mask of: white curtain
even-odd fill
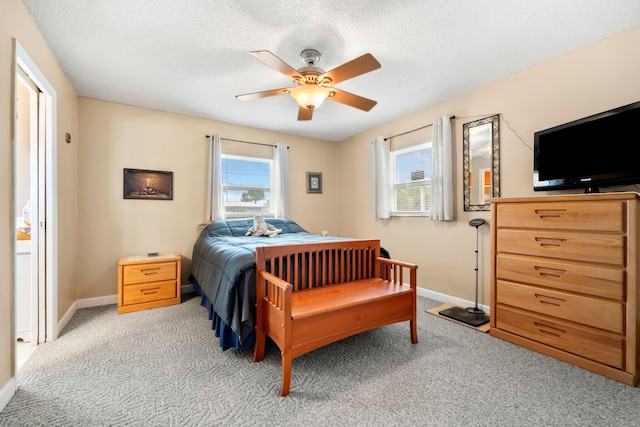
[[[282,143],[276,143],[274,150],[274,184],[271,197],[273,206],[272,207],[276,218],[289,218],[289,194],[288,190],[289,186],[288,171],[288,148],[286,144]]]
[[[209,222],[225,219],[222,186],[222,156],[220,136],[216,134],[212,134],[209,141],[208,174],[207,203],[207,216],[206,221]]]
[[[431,187],[430,206],[430,214],[432,220],[441,221],[446,221],[453,220],[453,196],[452,149],[451,126],[449,116],[436,117],[433,124],[432,153]]]
[[[376,137],[373,142],[374,154],[374,187],[375,193],[376,215],[376,219],[390,219],[390,210],[391,188],[389,172],[390,143],[382,137]]]

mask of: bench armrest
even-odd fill
[[[278,277],[266,271],[262,270],[259,273],[262,278],[268,282],[273,284],[279,288],[286,292],[288,290],[292,290],[292,285],[286,281],[281,279]]]
[[[258,304],[260,299],[266,299],[269,303],[278,308],[278,310],[282,311],[285,317],[290,319],[291,315],[291,302],[293,286],[289,283],[266,271],[262,270],[258,272],[260,278],[266,280],[266,287],[260,284],[260,280],[256,285],[260,287],[257,291]]]
[[[400,266],[406,267],[412,269],[417,269],[418,267],[416,264],[400,261],[390,259],[386,258],[379,257],[378,256],[377,261],[387,264],[394,264]]]
[[[394,283],[404,284],[404,274],[407,270],[409,274],[409,284],[411,288],[415,290],[417,286],[417,270],[418,266],[416,264],[379,257],[375,260],[380,263],[380,272],[383,279],[390,281]]]

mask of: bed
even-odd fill
[[[253,226],[253,218],[215,221],[204,228],[194,245],[192,257],[192,277],[197,294],[201,296],[201,304],[208,309],[212,326],[223,350],[251,346],[255,341],[255,283],[256,247],[261,246],[319,242],[342,240],[346,238],[316,235],[308,232],[291,219],[266,219],[267,223],[283,231],[277,236],[272,238],[260,236],[245,236],[246,231]]]

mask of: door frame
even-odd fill
[[[38,343],[56,339],[58,335],[57,291],[58,287],[57,244],[57,149],[57,93],[33,60],[19,42],[14,38],[14,50],[15,54],[14,69],[14,111],[18,88],[18,79],[19,67],[33,81],[42,93],[41,97],[44,102],[41,112],[44,116],[45,126],[39,134],[40,144],[44,141],[45,167],[44,187],[45,197],[45,209],[39,208],[38,221],[34,225],[39,228],[40,239],[44,239],[44,273],[39,280],[44,279],[44,283],[39,283],[38,289],[39,309],[39,322]],[[16,117],[14,113],[13,133],[13,147],[16,148]],[[13,324],[16,322],[16,302],[14,297],[12,302]],[[12,213],[11,222],[15,230],[15,206],[12,206]],[[15,258],[15,237],[12,242],[12,253]],[[15,183],[16,173],[14,160],[12,175]],[[15,271],[13,277],[13,286],[16,286]]]

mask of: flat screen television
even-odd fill
[[[598,192],[600,187],[636,184],[640,182],[640,102],[631,104],[597,114],[534,133],[534,190],[583,189],[587,192]]]

